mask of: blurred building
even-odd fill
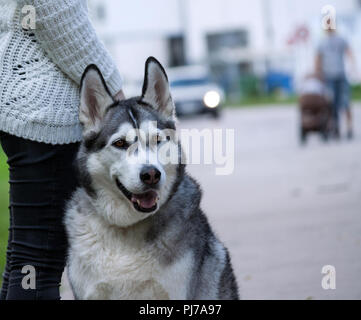
[[[310,1],[288,0],[256,0],[252,1],[240,0],[147,0],[122,1],[112,0],[89,0],[89,6],[92,19],[98,33],[115,58],[125,79],[140,79],[143,75],[143,63],[149,55],[155,56],[168,67],[190,64],[205,64],[211,67],[213,75],[230,94],[239,92],[240,81],[246,77],[264,78],[272,72],[278,75],[287,90],[287,79],[297,79],[312,69],[314,52],[317,43],[322,34],[321,25],[321,10],[324,5],[331,4],[336,8],[339,31],[347,35],[357,52],[361,52],[360,34],[361,28],[361,20],[360,16],[361,0],[316,0]]]

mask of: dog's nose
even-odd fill
[[[141,181],[148,185],[152,186],[156,185],[159,181],[161,176],[161,173],[156,167],[152,166],[147,166],[143,168],[140,173],[140,177]]]

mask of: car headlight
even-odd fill
[[[219,93],[216,91],[208,91],[204,96],[203,100],[205,105],[210,108],[216,108],[220,103],[221,98]]]

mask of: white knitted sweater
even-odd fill
[[[102,72],[112,94],[114,94],[121,89],[121,79],[112,59],[98,38],[88,18],[86,0],[0,0],[0,130],[24,138],[41,142],[55,144],[64,144],[79,141],[81,137],[81,129],[78,117],[79,93],[79,87],[81,76],[86,66],[92,63],[96,64]],[[21,20],[27,15],[20,11],[24,5],[31,5],[35,8],[36,16],[36,28],[32,30],[22,30]]]

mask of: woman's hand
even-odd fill
[[[120,90],[114,95],[114,99],[118,101],[124,100],[125,98],[125,96],[122,90]]]

